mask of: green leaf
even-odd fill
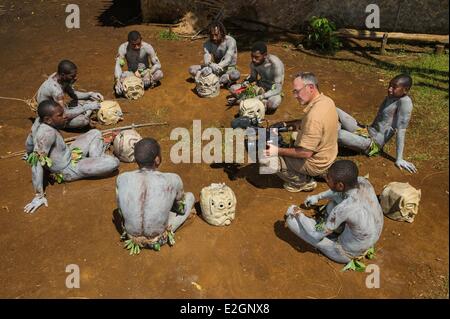
[[[168,233],[168,237],[169,245],[172,246],[175,244],[175,240],[174,235],[172,231],[169,231]]]
[[[324,229],[325,222],[323,220],[322,222],[316,223],[315,227],[316,231],[323,231]]]
[[[355,270],[356,268],[354,260],[352,259],[341,271],[343,272],[349,270]]]
[[[52,158],[46,157],[45,156],[45,160],[47,167],[48,167],[50,168],[53,164],[52,160],[50,159]]]
[[[367,251],[366,256],[369,260],[370,260],[374,259],[376,256],[375,252],[375,248],[373,247],[372,247]]]
[[[366,268],[366,266],[363,262],[356,260],[354,262],[356,270],[355,268],[355,270],[359,272],[364,272]]]

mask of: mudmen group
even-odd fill
[[[100,106],[99,102],[103,100],[103,96],[97,92],[79,92],[74,90],[73,85],[77,79],[77,66],[72,62],[68,60],[62,60],[58,65],[57,72],[50,75],[48,79],[42,84],[38,90],[36,98],[38,104],[46,100],[50,100],[54,101],[62,107],[67,121],[66,128],[82,128],[88,126],[90,123],[90,117],[93,110],[98,110]],[[66,94],[72,99],[67,105],[64,102],[64,98]]]
[[[135,159],[139,167],[138,170],[123,173],[118,176],[116,184],[117,204],[123,218],[124,230],[127,238],[139,246],[157,250],[166,243],[174,245],[174,238],[173,234],[190,216],[195,200],[193,193],[184,193],[182,179],[176,174],[159,172],[158,168],[161,163],[161,149],[157,141],[151,138],[144,138],[135,144]]]
[[[44,100],[38,106],[38,113],[39,117],[34,123],[26,141],[26,160],[31,165],[32,175],[32,183],[35,190],[35,198],[23,208],[26,213],[33,213],[42,205],[48,206],[43,184],[44,176],[44,171],[48,170],[56,181],[60,182],[64,181],[68,182],[89,177],[100,177],[110,174],[118,168],[120,162],[117,158],[105,154],[105,147],[101,132],[97,130],[91,130],[84,134],[79,136],[70,146],[66,144],[59,130],[65,127],[67,122],[67,118],[63,108],[60,104],[52,100]]]
[[[290,148],[280,148],[272,144],[268,144],[268,148],[263,152],[267,158],[260,160],[260,165],[265,166],[269,165],[272,170],[282,179],[285,181],[284,188],[289,192],[312,191],[317,185],[313,177],[322,177],[327,171],[336,158],[338,151],[337,137],[338,131],[338,117],[335,105],[332,99],[319,92],[318,81],[314,74],[307,72],[297,74],[293,83],[294,88],[293,93],[299,102],[304,108],[304,116],[301,122],[299,129],[296,134],[294,146]],[[271,161],[270,157],[277,157],[277,161]]]
[[[352,260],[364,257],[379,239],[383,225],[383,212],[373,188],[367,179],[358,176],[357,166],[353,162],[346,160],[338,160],[330,168],[326,176],[326,180],[330,190],[308,197],[304,204],[308,206],[315,205],[321,200],[330,200],[327,205],[323,223],[319,224],[313,219],[305,216],[297,206],[289,207],[285,216],[287,225],[290,230],[306,242],[318,249],[329,258],[339,263],[348,263]]]
[[[124,95],[123,80],[130,75],[134,75],[142,79],[143,83],[145,89],[151,88],[159,84],[161,79],[163,78],[163,73],[161,69],[161,64],[154,49],[150,44],[143,41],[139,31],[131,31],[128,35],[128,41],[119,46],[118,53],[116,57],[115,70],[115,91],[118,96]],[[122,67],[127,63],[128,71],[123,72]]]
[[[239,95],[235,92],[240,92],[244,88],[246,88],[252,84],[257,85],[254,89],[257,95],[256,98],[260,99],[265,105],[266,109],[266,113],[270,114],[276,111],[282,100],[282,88],[284,81],[284,77],[285,73],[284,69],[284,65],[280,59],[276,56],[268,53],[266,44],[262,42],[258,42],[253,45],[251,55],[250,74],[242,83],[231,86],[230,91],[233,96],[228,102],[232,104],[239,102]]]
[[[193,79],[198,78],[199,74],[202,70],[207,73],[210,71],[219,77],[219,82],[222,87],[226,87],[235,82],[240,78],[240,72],[236,69],[237,61],[237,46],[234,38],[226,34],[226,30],[222,23],[218,22],[212,22],[209,27],[209,40],[205,42],[203,47],[204,53],[203,64],[190,66],[189,73]],[[211,70],[203,70],[205,68],[209,68]]]
[[[396,146],[396,166],[414,174],[417,170],[413,164],[403,159],[403,155],[406,131],[410,120],[413,107],[412,101],[408,94],[412,84],[412,78],[408,75],[402,74],[393,78],[390,82],[388,89],[388,94],[380,106],[377,114],[372,124],[367,127],[360,125],[353,117],[338,108],[339,119],[341,126],[339,133],[339,145],[357,151],[361,152],[369,156],[373,156],[379,154],[382,150],[383,146],[397,133]]]

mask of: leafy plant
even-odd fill
[[[342,271],[351,270],[360,272],[364,272],[366,267],[366,265],[360,261],[356,260],[357,259],[352,259],[342,270]]]
[[[140,253],[142,245],[136,243],[131,239],[129,239],[125,241],[124,248],[125,248],[130,251],[129,255],[136,255]]]
[[[35,166],[39,163],[42,167],[47,166],[49,169],[53,164],[53,163],[51,159],[43,154],[39,154],[39,153],[35,151],[28,155],[28,156],[26,160],[29,165],[31,166]]]
[[[251,84],[244,88],[242,88],[243,90],[237,94],[237,96],[239,100],[243,100],[256,97],[257,95],[258,97],[258,87],[255,85]]]
[[[338,37],[333,32],[337,30],[335,24],[324,17],[319,17],[313,16],[310,20],[307,30],[306,45],[308,48],[316,50],[323,53],[333,54],[341,48],[342,44]]]
[[[159,38],[165,40],[180,40],[180,37],[174,32],[170,29],[166,29],[168,30],[164,30],[159,33]]]

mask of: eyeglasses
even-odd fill
[[[304,88],[308,86],[309,84],[306,85],[301,88],[302,89],[296,90],[297,89],[292,90],[292,94],[295,96],[298,96]]]

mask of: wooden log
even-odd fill
[[[388,33],[386,33],[383,35],[380,51],[380,55],[384,55],[386,53],[386,49],[388,37]]]
[[[389,39],[408,40],[412,41],[429,42],[445,44],[449,44],[449,35],[420,34],[405,33],[393,32],[387,32]],[[374,40],[379,39],[383,39],[383,37],[386,32],[373,31],[367,30],[360,30],[343,28],[336,31],[335,34],[340,37],[347,38],[370,39]]]
[[[437,55],[440,55],[444,54],[445,50],[444,52],[445,46],[443,45],[436,45],[435,48],[435,52],[433,52]]]

